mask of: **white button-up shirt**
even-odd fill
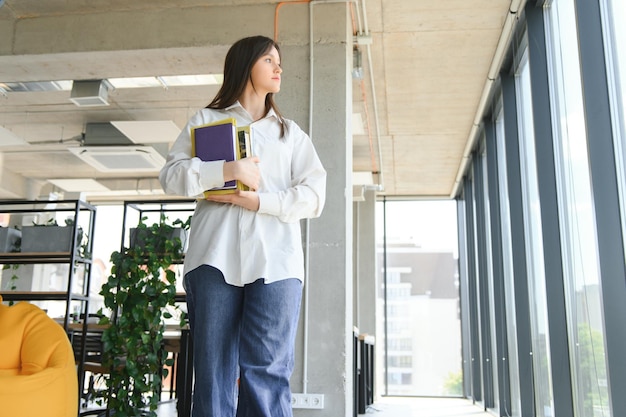
[[[268,283],[289,278],[304,279],[304,268],[300,219],[319,217],[325,202],[326,173],[308,135],[293,121],[285,120],[285,136],[280,138],[281,123],[272,110],[261,120],[253,121],[248,112],[237,102],[225,110],[201,109],[191,118],[171,148],[165,165],[160,172],[160,182],[167,193],[199,198],[191,223],[189,242],[184,264],[184,274],[204,264],[210,265],[220,270],[229,284],[242,286],[262,278]],[[258,191],[260,205],[257,212],[227,203],[212,202],[202,199],[202,194],[206,190],[224,185],[223,168],[224,161],[214,161],[206,162],[192,156],[191,128],[231,117],[235,118],[238,126],[250,126],[253,155],[258,156],[261,179]]]

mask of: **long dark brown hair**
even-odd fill
[[[264,36],[253,36],[241,39],[234,43],[230,48],[226,56],[224,66],[224,76],[223,83],[215,97],[206,107],[213,109],[224,109],[235,103],[242,95],[248,82],[251,78],[251,71],[253,66],[259,58],[275,47],[278,53],[281,58],[279,45],[273,40]],[[281,122],[281,137],[284,133],[284,119],[273,99],[273,93],[267,93],[265,101],[265,115],[272,109],[276,112],[277,116]]]

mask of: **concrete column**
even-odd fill
[[[287,117],[296,120],[304,130],[309,132],[328,174],[326,205],[322,217],[309,221],[309,272],[296,348],[296,367],[292,380],[292,392],[297,393],[305,392],[324,395],[324,408],[320,410],[294,409],[294,415],[298,417],[327,417],[352,416],[353,398],[352,359],[352,195],[351,174],[352,170],[351,97],[352,34],[348,5],[344,3],[319,3],[311,5],[286,5],[280,10],[278,38],[283,54],[283,87],[276,99]],[[312,13],[313,31],[313,49],[309,51],[309,28],[301,13],[308,10]],[[312,91],[312,125],[309,126],[309,92]],[[311,73],[313,85],[309,85]]]
[[[376,314],[378,310],[377,301],[377,273],[380,268],[377,266],[376,245],[376,230],[375,225],[376,193],[372,190],[365,190],[364,194],[365,200],[354,203],[354,261],[354,310],[355,324],[359,329],[360,333],[376,336]]]

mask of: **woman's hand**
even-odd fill
[[[260,183],[260,172],[258,166],[259,158],[256,156],[249,157],[234,161],[225,162],[223,168],[223,172],[225,183],[234,180],[238,180],[247,186],[252,190],[257,190]]]
[[[253,211],[258,211],[259,207],[259,197],[257,192],[253,191],[246,191],[238,190],[231,194],[220,194],[210,195],[206,197],[206,200],[211,201],[225,203],[229,203],[240,206],[246,209]]]
[[[209,201],[234,204],[252,211],[258,211],[259,205],[259,198],[256,192],[260,183],[260,172],[258,167],[259,157],[253,156],[235,161],[225,162],[223,170],[225,182],[237,180],[248,186],[251,191],[236,190],[233,194],[221,194],[209,195],[206,199]]]

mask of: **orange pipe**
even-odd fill
[[[378,168],[375,160],[369,115],[368,106],[363,80],[361,80],[360,85],[361,92],[364,103],[364,107],[368,136],[372,169],[372,172],[378,172]],[[279,10],[283,5],[287,4],[310,3],[312,0],[295,0],[293,1],[286,1],[277,3],[275,10],[274,23],[274,41],[278,42],[278,32]],[[350,10],[353,32],[356,36],[357,29],[356,26],[354,8],[353,4],[350,2]]]
[[[353,35],[356,36],[357,32],[357,30],[355,18],[354,3],[352,2],[350,2],[350,11],[352,26],[353,31]]]
[[[275,9],[274,24],[274,41],[277,42],[278,40],[278,23],[279,11],[282,6],[286,4],[311,3],[311,0],[295,0],[293,1],[289,1],[279,2],[276,7]]]

